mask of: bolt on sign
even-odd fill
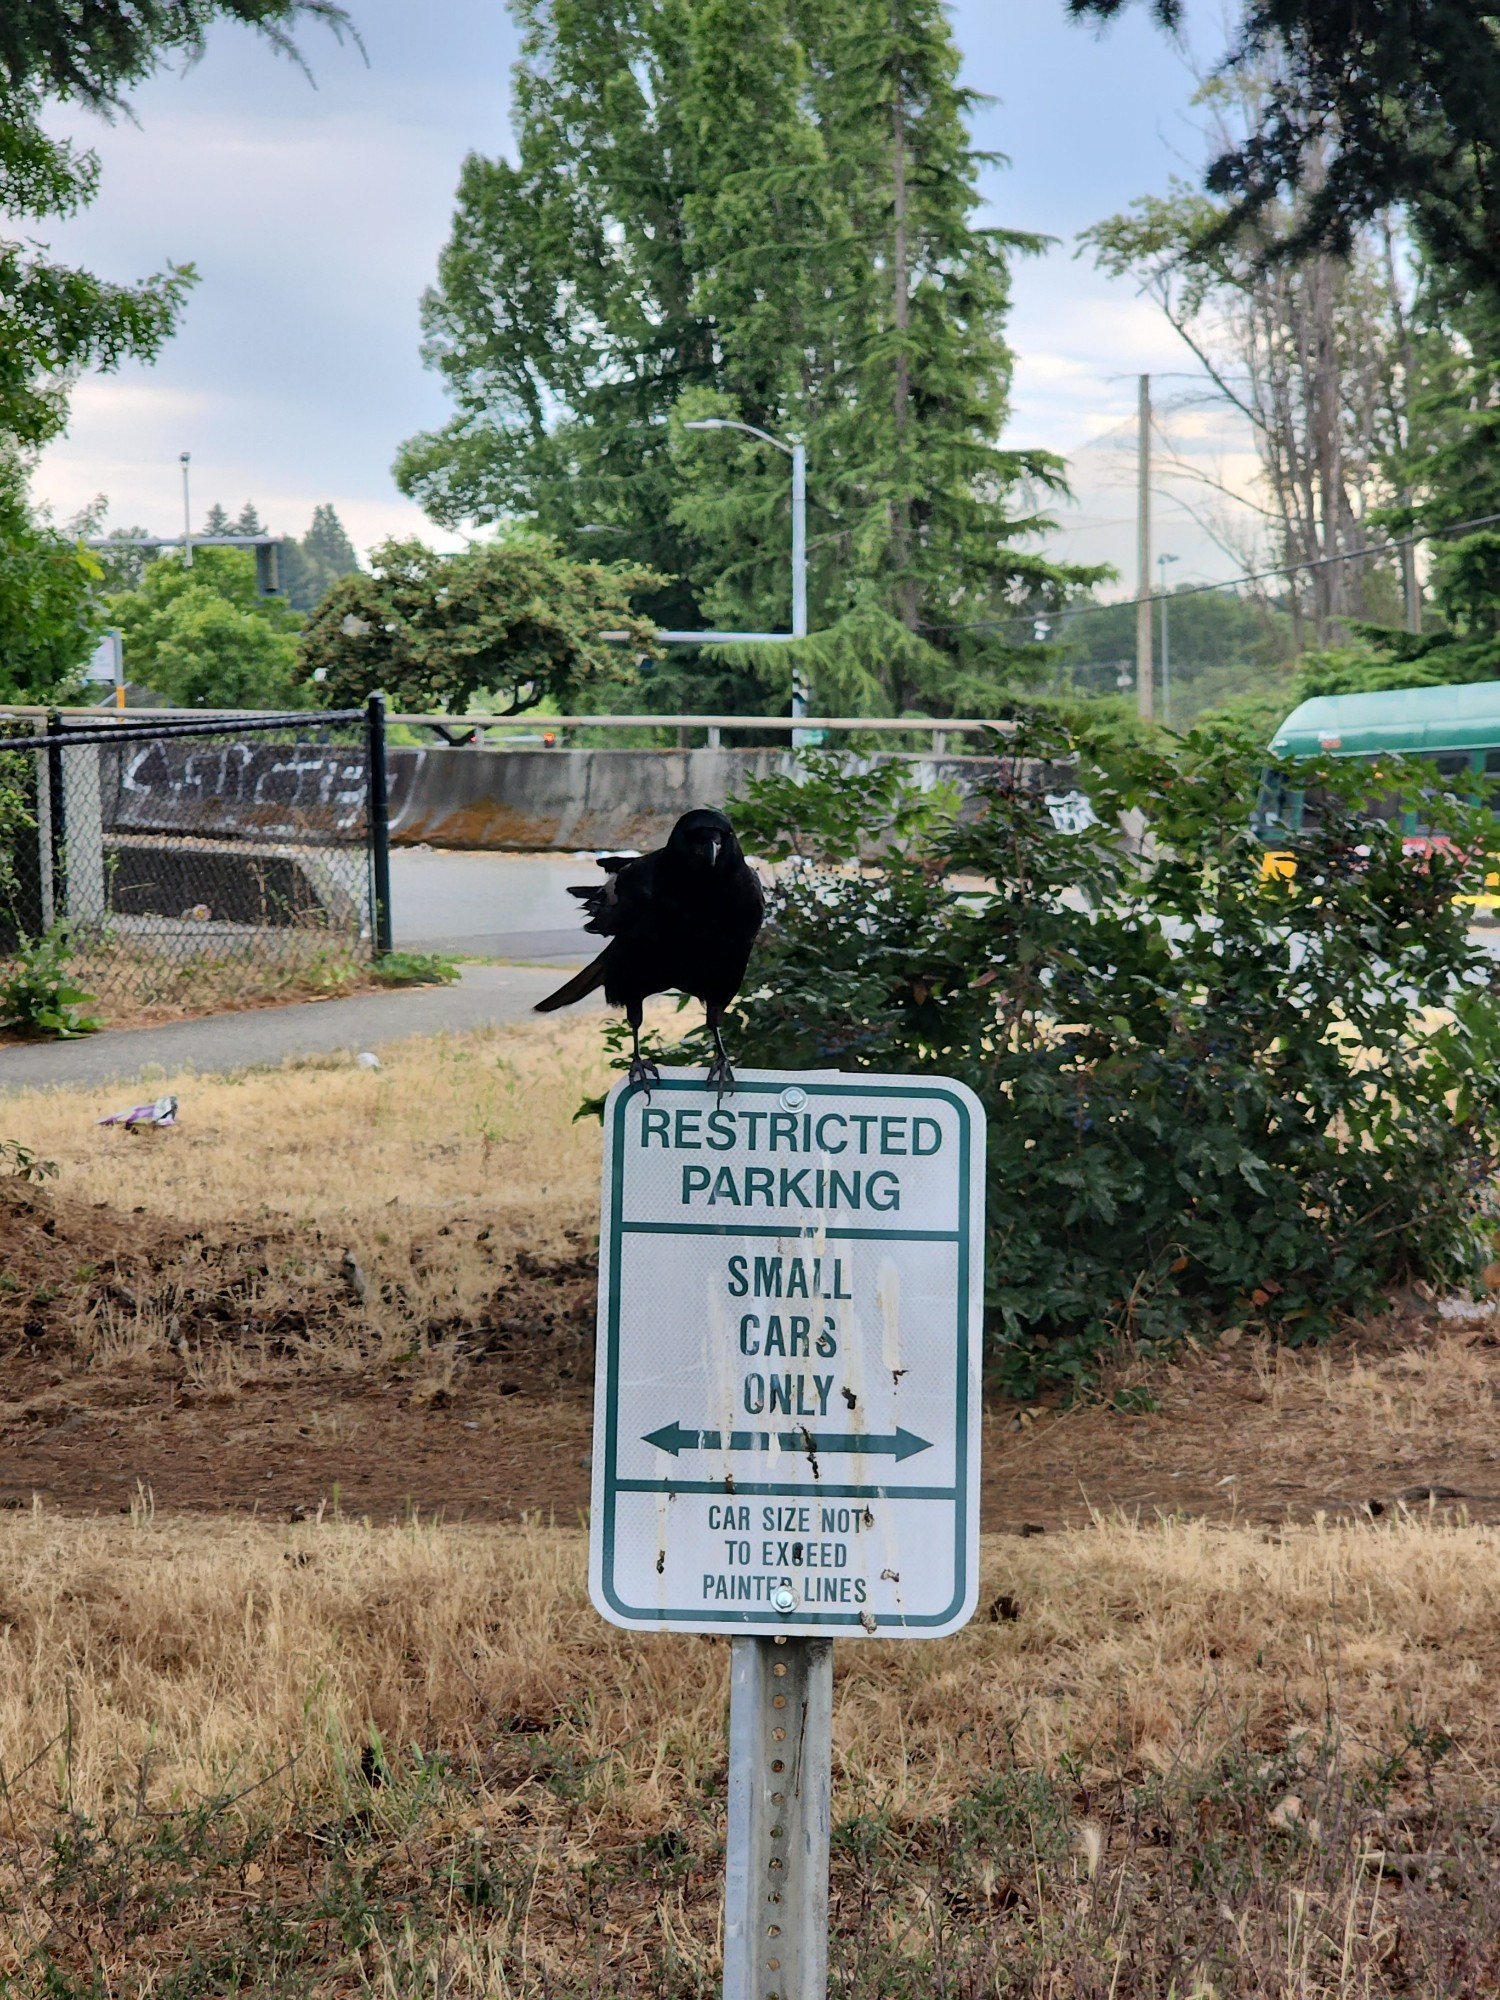
[[[940,1637],[964,1625],[976,1607],[984,1114],[972,1091],[949,1078],[742,1071],[735,1091],[717,1100],[699,1071],[673,1070],[649,1089],[619,1083],[606,1102],[590,1578],[592,1601],[606,1619],[631,1629],[748,1635]]]

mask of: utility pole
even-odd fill
[[[1150,441],[1151,409],[1149,373],[1139,377],[1138,496],[1138,584],[1136,634],[1136,688],[1138,713],[1142,721],[1149,723],[1154,717],[1150,493]]]
[[[794,641],[807,637],[806,498],[806,446],[796,442],[791,450],[792,556],[792,637]],[[801,666],[796,665],[792,677],[792,716],[803,719],[807,713],[807,687],[805,674]]]
[[[182,474],[184,514],[183,549],[183,566],[190,569],[193,563],[189,479],[190,453],[184,450],[180,455]]]

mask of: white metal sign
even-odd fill
[[[699,1070],[671,1070],[649,1089],[617,1084],[606,1105],[590,1572],[591,1598],[603,1617],[633,1630],[938,1638],[964,1625],[976,1606],[984,1113],[971,1091],[948,1078],[741,1071],[736,1089],[718,1101]]]

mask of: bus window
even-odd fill
[[[1473,770],[1473,753],[1464,751],[1438,752],[1425,760],[1431,763],[1440,778],[1467,778]],[[1414,837],[1430,838],[1437,830],[1416,810],[1408,815],[1407,831]],[[1448,797],[1452,798],[1454,794],[1449,792]]]
[[[1273,840],[1294,834],[1300,829],[1302,794],[1293,787],[1284,773],[1266,770],[1262,777],[1253,823],[1257,837],[1263,840]]]

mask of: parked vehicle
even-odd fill
[[[1492,810],[1500,817],[1500,680],[1469,684],[1433,686],[1359,694],[1314,697],[1300,704],[1278,727],[1268,748],[1280,760],[1325,756],[1374,760],[1385,754],[1430,760],[1440,775],[1479,782],[1490,795]],[[1317,789],[1299,788],[1284,770],[1269,770],[1263,782],[1255,816],[1255,832],[1265,844],[1264,871],[1268,877],[1294,873],[1297,838],[1316,826]],[[1449,842],[1396,798],[1374,796],[1371,810],[1383,818],[1400,815],[1405,850],[1416,855]],[[1460,899],[1473,904],[1479,921],[1500,922],[1500,873],[1485,875],[1485,893]]]

